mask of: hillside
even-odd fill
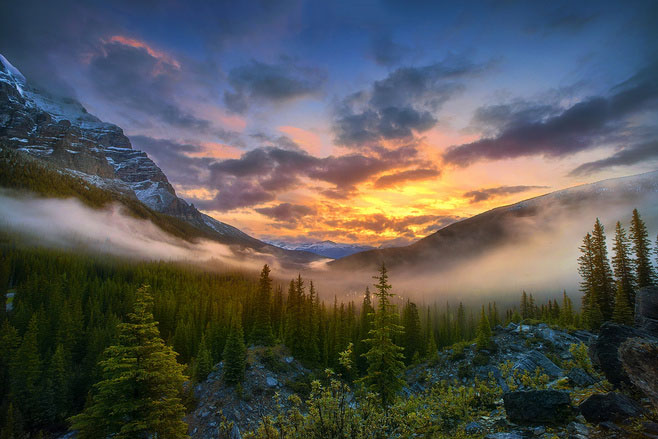
[[[604,221],[622,219],[629,215],[633,208],[639,208],[650,225],[656,224],[658,200],[658,171],[638,175],[607,180],[566,189],[491,210],[450,225],[408,246],[395,248],[375,249],[355,254],[329,263],[329,267],[336,270],[373,269],[384,261],[389,268],[413,271],[446,270],[460,263],[472,261],[498,248],[528,245],[529,238],[554,234],[533,255],[540,258],[543,251],[563,244],[577,250],[580,238],[590,227],[596,217],[601,216]],[[576,242],[571,237],[576,232]],[[581,235],[578,229],[584,230]]]

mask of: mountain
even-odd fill
[[[384,262],[391,270],[408,274],[446,272],[452,269],[462,268],[462,282],[466,283],[483,275],[482,265],[472,265],[477,261],[483,261],[495,251],[506,251],[505,255],[495,260],[500,273],[522,275],[527,264],[534,263],[533,270],[547,273],[557,266],[562,266],[566,254],[568,264],[563,270],[576,276],[575,261],[582,236],[591,229],[596,218],[600,217],[607,229],[609,239],[614,232],[614,224],[619,219],[627,227],[632,209],[637,207],[647,223],[652,241],[658,227],[658,171],[626,177],[611,179],[569,188],[494,209],[452,224],[406,247],[375,249],[354,254],[328,263],[329,267],[335,270],[364,270],[373,271]]]
[[[329,240],[325,240],[320,242],[300,243],[290,243],[283,241],[267,241],[271,244],[284,249],[302,251],[313,253],[327,258],[336,259],[351,255],[356,253],[373,249],[375,247],[360,244],[338,243]]]
[[[248,249],[274,255],[288,261],[302,264],[319,259],[316,255],[306,252],[280,249],[256,239],[233,227],[198,211],[195,207],[179,197],[163,172],[144,152],[133,149],[130,141],[121,128],[89,114],[81,104],[73,99],[56,96],[31,86],[23,75],[4,57],[0,54],[0,146],[25,154],[56,170],[81,179],[101,189],[117,194],[124,199],[140,201],[147,209],[166,217],[185,222],[196,230],[195,234],[242,249]]]

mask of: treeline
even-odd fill
[[[360,302],[322,302],[313,283],[299,276],[286,284],[273,280],[267,266],[259,278],[253,274],[212,272],[181,264],[126,261],[102,255],[78,255],[59,251],[18,247],[10,243],[0,248],[0,303],[7,303],[10,311],[0,308],[0,416],[5,432],[15,431],[14,437],[20,437],[20,431],[55,431],[67,428],[69,417],[83,410],[93,385],[102,378],[100,363],[105,357],[103,353],[120,339],[119,328],[134,307],[137,291],[144,285],[150,285],[153,296],[153,313],[162,339],[176,351],[178,363],[186,365],[186,374],[196,380],[203,380],[218,361],[227,360],[225,379],[232,384],[240,383],[244,372],[244,348],[250,345],[285,344],[295,357],[313,369],[329,367],[342,372],[347,379],[355,380],[368,375],[369,338],[376,324],[376,309],[381,303],[367,288]],[[400,328],[390,334],[392,343],[400,347],[400,359],[407,365],[435,357],[438,349],[462,341],[474,340],[482,330],[484,321],[488,328],[525,318],[577,326],[579,319],[565,293],[560,304],[553,300],[541,305],[525,306],[523,299],[519,309],[502,309],[493,301],[480,309],[457,305],[420,305],[408,300],[397,306],[391,303],[386,306],[392,325]],[[351,343],[354,368],[341,371],[340,355]]]
[[[656,273],[651,261],[652,257],[652,250],[647,228],[636,208],[632,214],[628,235],[620,221],[616,223],[614,238],[612,242],[613,255],[610,261],[608,254],[608,247],[604,227],[597,218],[592,232],[586,234],[580,248],[581,255],[578,260],[581,278],[582,306],[583,322],[586,327],[596,330],[604,321],[612,321],[629,324],[634,321],[635,295],[637,290],[644,287],[656,285]],[[656,245],[656,255],[658,258],[658,239]]]

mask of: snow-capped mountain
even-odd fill
[[[317,255],[333,259],[337,259],[360,252],[373,249],[375,247],[360,244],[338,243],[328,240],[319,242],[299,243],[291,243],[283,241],[267,241],[271,244],[284,249],[302,251],[313,253]]]
[[[136,199],[152,210],[183,220],[218,241],[284,256],[299,261],[307,261],[317,259],[313,254],[285,251],[271,246],[244,233],[238,229],[199,212],[195,207],[179,197],[163,172],[144,152],[133,149],[130,141],[121,128],[113,124],[104,122],[92,115],[76,100],[55,96],[31,86],[23,75],[4,56],[0,55],[0,148],[6,147],[23,152],[64,172],[77,176],[96,186]]]

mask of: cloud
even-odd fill
[[[452,55],[440,62],[421,67],[400,67],[381,80],[374,82],[371,89],[363,90],[348,96],[342,100],[335,110],[334,131],[336,144],[351,147],[369,146],[385,140],[412,140],[414,133],[426,132],[438,122],[434,114],[442,104],[464,88],[461,81],[465,78],[482,72],[488,68],[490,64],[477,64],[461,56]]]
[[[373,185],[377,188],[385,188],[398,185],[409,181],[424,180],[434,178],[440,176],[440,171],[433,169],[413,169],[382,176],[377,179]]]
[[[585,163],[572,170],[568,175],[575,176],[587,175],[608,168],[616,166],[626,166],[649,161],[654,161],[658,160],[658,140],[654,140],[646,142],[635,144],[624,148],[609,157],[599,160]]]
[[[486,188],[470,191],[463,194],[464,198],[471,198],[470,203],[475,203],[491,199],[496,197],[524,192],[536,189],[547,188],[547,186],[533,186],[519,185],[517,186],[503,186],[488,188]]]
[[[371,52],[374,59],[378,64],[385,66],[390,66],[398,64],[409,52],[411,48],[400,45],[393,40],[390,34],[380,34],[373,37],[371,41]]]
[[[371,155],[353,154],[320,158],[311,155],[304,151],[269,147],[257,148],[244,153],[239,159],[229,159],[212,163],[208,165],[209,174],[207,186],[220,190],[213,200],[194,200],[195,204],[204,209],[225,211],[241,207],[255,206],[274,199],[276,194],[293,188],[299,185],[302,178],[310,179],[331,184],[335,187],[323,189],[325,196],[335,199],[344,199],[356,192],[355,186],[366,181],[379,174],[390,170],[424,164],[417,156],[417,151],[413,145],[408,145],[392,151],[382,148],[371,151]]]
[[[326,79],[326,73],[318,69],[299,65],[288,58],[283,58],[278,64],[268,64],[254,60],[247,64],[234,68],[229,72],[228,81],[232,89],[224,92],[224,102],[228,109],[237,113],[243,113],[254,103],[267,103],[280,104],[291,100],[316,94],[320,91]]]
[[[304,217],[314,214],[316,210],[311,207],[307,206],[288,203],[282,203],[272,207],[259,208],[255,209],[258,212],[277,221],[292,224],[296,224]]]
[[[443,155],[444,162],[455,166],[464,167],[482,160],[498,160],[537,155],[549,157],[558,157],[567,156],[611,140],[618,141],[625,128],[631,125],[630,117],[658,108],[658,82],[657,78],[658,64],[640,72],[632,78],[614,88],[609,96],[595,96],[583,100],[562,111],[545,107],[524,108],[519,111],[512,111],[509,107],[499,106],[480,111],[487,114],[476,114],[477,119],[500,123],[499,134],[466,144],[451,146]]]

